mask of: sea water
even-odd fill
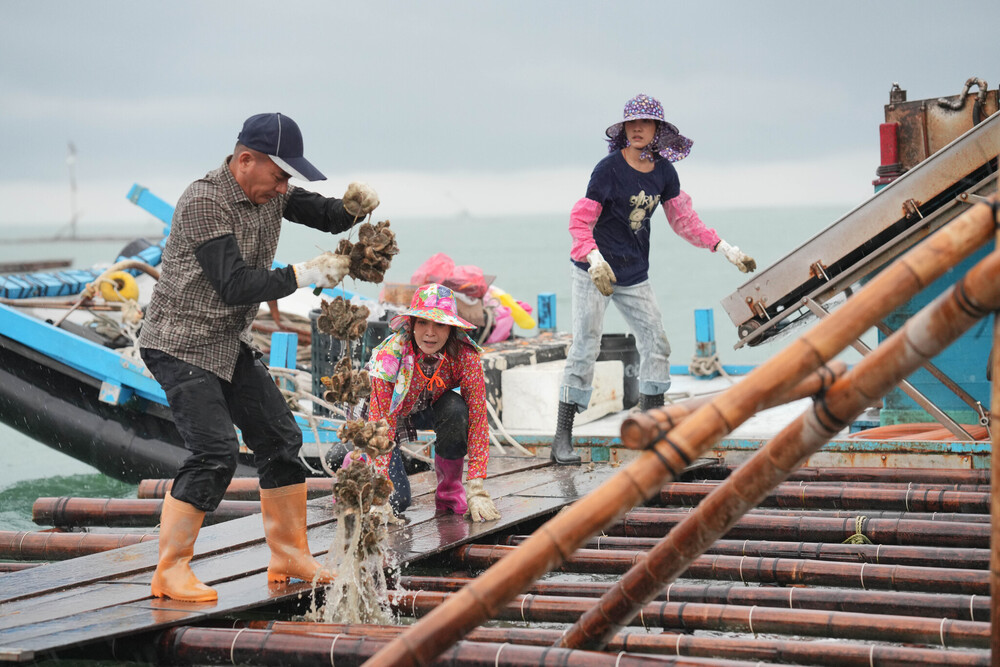
[[[534,305],[540,292],[556,294],[556,326],[563,331],[571,327],[570,271],[567,215],[490,218],[461,217],[390,220],[401,250],[386,275],[386,281],[406,283],[414,271],[433,254],[443,251],[459,265],[476,265],[495,279],[493,283],[523,302]],[[748,279],[719,254],[691,246],[670,231],[661,213],[654,219],[650,274],[672,349],[671,363],[686,365],[695,351],[694,310],[712,308],[719,356],[724,365],[748,365],[762,363],[778,350],[771,344],[733,349],[738,339],[735,327],[719,303]],[[50,496],[135,497],[136,485],[123,484],[0,423],[0,448],[4,459],[0,471],[0,530],[38,530],[31,520],[31,506],[36,498]],[[702,211],[702,218],[728,241],[754,257],[761,268],[783,257],[853,208],[848,205],[841,207],[791,208]],[[72,259],[75,267],[86,268],[97,262],[111,263],[129,239],[143,237],[157,241],[163,225],[150,221],[130,227],[79,225],[77,236],[117,236],[114,240],[91,241],[54,238],[61,228],[0,228],[0,263],[58,259]],[[334,250],[342,235],[329,235],[286,222],[279,245],[278,260],[291,263],[306,260],[325,250]],[[623,320],[612,306],[605,319],[605,333],[628,331]],[[379,286],[349,281],[345,288],[370,297],[378,297]],[[536,332],[514,328],[517,335],[530,336]],[[30,237],[47,239],[28,243],[18,240]]]

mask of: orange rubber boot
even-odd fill
[[[203,522],[205,513],[185,502],[176,500],[168,493],[163,502],[160,520],[159,543],[159,560],[151,582],[151,591],[153,596],[191,602],[217,601],[217,592],[197,579],[190,567],[189,563],[193,555],[193,547]]]
[[[325,569],[312,555],[308,544],[306,525],[306,503],[307,497],[306,484],[302,483],[273,489],[260,489],[262,516],[266,541],[272,553],[267,573],[269,582],[283,582],[293,578],[309,582],[331,583],[336,575]]]

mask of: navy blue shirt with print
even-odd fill
[[[600,161],[593,170],[585,197],[601,204],[602,211],[593,229],[593,235],[601,254],[612,268],[619,286],[630,286],[645,281],[648,277],[650,237],[650,218],[660,204],[677,196],[680,191],[679,178],[671,162],[665,159],[658,160],[650,173],[644,173],[636,170],[628,164],[620,151],[615,151]],[[573,262],[580,268],[586,270],[590,265],[585,262]]]

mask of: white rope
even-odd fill
[[[625,651],[621,651],[618,655],[616,660],[615,667],[619,667],[622,658],[626,653]]]
[[[243,628],[238,631],[235,636],[232,642],[230,652],[230,660],[231,664],[236,665],[235,658],[235,654],[234,654],[236,643],[239,637],[246,628]]]
[[[705,377],[709,377],[717,373],[721,375],[733,385],[734,381],[722,365],[717,353],[714,353],[710,356],[706,357],[704,356],[694,355],[689,363],[689,374],[693,376]]]
[[[969,606],[970,610],[970,620],[974,621],[974,609],[973,602],[976,595],[972,594],[970,598],[970,602]]]
[[[742,569],[743,567],[743,563],[746,557],[747,556],[742,556],[740,561],[739,568],[739,572],[741,583],[745,586],[747,586],[746,582],[745,582]]]
[[[863,590],[867,590],[865,587],[863,576],[864,570],[866,563],[862,563],[860,574],[860,582]]]
[[[870,667],[874,667],[874,662],[873,658],[875,645],[874,647],[874,644],[870,646],[869,661]]]
[[[496,653],[495,660],[495,667],[499,667],[500,663],[499,661],[500,655],[505,646],[509,643],[505,642],[500,645]]]
[[[520,607],[520,611],[522,622],[527,622],[524,612],[524,605],[530,596],[531,595],[524,595],[521,602]]]
[[[939,631],[942,648],[947,648],[945,644],[944,635],[943,631],[945,622],[949,619],[946,618],[942,618]]]
[[[337,641],[341,635],[338,633],[333,639],[331,645],[329,657],[330,659],[330,663],[331,667],[334,667],[334,648]]]
[[[510,435],[503,426],[493,406],[487,400],[486,405],[488,413],[492,417],[494,422],[496,425],[496,429],[504,438],[509,444],[522,453],[528,456],[533,457],[537,455],[533,453],[525,448]]]
[[[752,619],[753,612],[757,605],[753,605],[750,609],[748,617],[748,621],[750,632],[757,638],[757,633],[753,630]]]

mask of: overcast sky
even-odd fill
[[[928,0],[885,2],[713,1],[687,2],[403,1],[82,2],[5,2],[0,30],[0,197],[0,225],[66,222],[71,216],[67,143],[75,143],[80,225],[148,219],[124,198],[134,181],[173,203],[189,182],[222,163],[247,115],[276,110],[295,118],[304,132],[306,156],[330,178],[315,189],[338,196],[350,180],[367,180],[380,192],[384,217],[452,215],[465,211],[475,216],[564,212],[583,194],[591,168],[606,152],[602,131],[621,117],[624,100],[642,91],[662,100],[667,116],[695,143],[691,156],[677,165],[683,186],[699,209],[810,204],[855,205],[869,196],[878,160],[878,127],[894,81],[914,99],[958,94],[968,77],[982,77],[994,89],[1000,77],[995,29],[1000,23],[1000,3]]]

